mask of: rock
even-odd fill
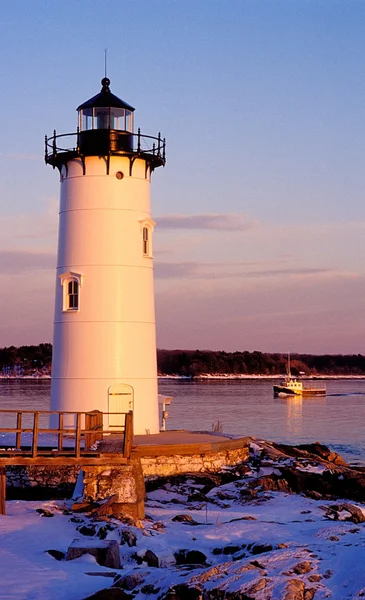
[[[316,589],[314,588],[307,588],[309,589],[305,589],[304,593],[303,600],[311,600],[314,598],[316,591]]]
[[[133,600],[135,595],[127,594],[123,589],[115,588],[105,588],[86,598],[83,600]]]
[[[85,554],[90,554],[95,557],[98,564],[115,569],[119,569],[121,565],[119,547],[118,543],[114,540],[104,541],[106,540],[93,540],[88,543],[83,539],[76,538],[69,547],[66,556],[66,560],[73,560]]]
[[[359,523],[365,522],[365,516],[361,509],[358,507],[354,505],[347,503],[346,503],[342,505],[342,509],[348,511],[351,515],[352,518],[348,520],[350,520],[356,524]]]
[[[126,590],[130,591],[134,589],[144,581],[144,577],[141,573],[137,572],[120,578],[113,583],[113,587],[117,587]]]
[[[174,522],[179,522],[190,525],[194,526],[200,524],[192,518],[191,515],[185,514],[179,514],[172,518],[173,523]]]
[[[308,561],[303,561],[295,565],[293,569],[294,573],[299,574],[303,574],[307,573],[312,570],[312,567],[310,562]]]
[[[155,530],[156,531],[163,531],[165,529],[165,525],[160,521],[156,521],[156,522],[152,524],[151,529]]]
[[[271,551],[273,550],[273,546],[270,544],[260,544],[256,543],[250,547],[248,545],[247,549],[254,555],[260,554]]]
[[[222,553],[225,555],[231,555],[237,552],[242,549],[242,546],[236,545],[227,545],[222,549]]]
[[[252,596],[255,594],[266,588],[267,583],[265,578],[260,578],[252,585],[249,588],[245,589],[245,594],[246,598],[251,598],[251,597],[255,598],[257,596]]]
[[[77,531],[83,535],[86,536],[94,536],[96,532],[96,528],[95,525],[82,525],[81,527],[77,527]]]
[[[174,553],[175,560],[177,565],[206,565],[206,560],[207,558],[205,554],[200,551],[196,550],[186,550],[184,549]]]
[[[120,540],[121,545],[126,543],[129,547],[133,547],[137,545],[136,544],[137,539],[136,535],[132,530],[128,529],[122,529],[121,534],[121,542]]]
[[[301,581],[292,579],[294,580],[290,580],[286,588],[285,593],[283,600],[304,600],[305,583]]]
[[[44,551],[49,554],[54,558],[59,561],[63,560],[65,557],[65,553],[61,551],[51,549],[49,550]]]
[[[202,597],[202,593],[200,589],[196,587],[191,587],[186,584],[180,584],[174,586],[174,590],[176,597],[180,600],[200,600]]]
[[[153,567],[158,568],[159,566],[159,560],[155,553],[151,550],[147,550],[143,558],[143,561],[146,562],[149,567]]]
[[[42,517],[46,517],[51,518],[49,517],[54,517],[54,514],[50,511],[45,509],[39,508],[40,509],[36,509],[36,512],[40,514]]]
[[[329,569],[327,569],[323,575],[324,578],[327,579],[331,578],[333,574],[333,572]]]
[[[308,577],[308,580],[311,582],[318,582],[322,580],[322,576],[318,574],[313,574]]]
[[[77,502],[72,505],[72,511],[77,513],[88,512],[95,509],[100,506],[99,503],[95,503],[87,501],[88,502]]]
[[[107,528],[105,526],[101,526],[98,530],[97,533],[97,537],[102,540],[104,540],[107,536],[107,532],[108,534]]]
[[[319,457],[329,462],[333,462],[337,465],[348,466],[348,464],[343,460],[341,456],[336,453],[331,451],[328,447],[318,442],[315,442],[311,444],[304,444],[293,447],[300,450],[304,450],[304,451]]]
[[[157,595],[161,588],[160,587],[156,588],[151,584],[147,584],[141,588],[141,593],[146,595],[146,594],[150,595],[154,594]]]

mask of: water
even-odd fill
[[[197,382],[182,380],[160,380],[159,385],[160,394],[175,397],[168,409],[167,429],[212,430],[212,424],[218,421],[222,424],[224,433],[230,433],[244,436],[248,435],[269,440],[291,444],[318,441],[327,445],[339,453],[352,464],[365,465],[365,380],[327,380],[327,396],[323,398],[274,398],[272,392],[273,382],[268,380],[222,381],[218,380]],[[0,408],[27,410],[49,410],[50,380],[0,380]]]

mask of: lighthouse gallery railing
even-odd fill
[[[159,132],[157,137],[141,134],[140,127],[137,133],[133,133],[125,132],[132,141],[132,146],[130,153],[158,159],[165,165],[166,159],[166,141]],[[80,148],[80,131],[72,133],[57,134],[55,129],[52,136],[45,136],[45,163],[53,161],[57,155],[65,153],[73,153],[76,155],[81,155]],[[124,133],[117,130],[109,130],[110,133],[116,131],[116,133]]]

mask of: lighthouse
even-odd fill
[[[165,164],[165,141],[160,135],[153,137],[134,131],[134,108],[112,93],[109,79],[104,77],[101,92],[79,106],[77,132],[70,134],[55,134],[45,139],[45,161],[60,172],[60,204],[51,389],[51,411],[89,412],[95,410],[110,413],[104,427],[119,429],[125,420],[118,413],[133,411],[134,434],[157,434],[159,430],[153,267],[153,232],[155,223],[151,217],[150,200],[150,186],[152,171]]]

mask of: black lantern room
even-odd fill
[[[106,77],[101,80],[102,86],[101,92],[77,107],[79,123],[79,144],[81,152],[87,155],[93,155],[101,151],[102,154],[106,154],[109,150],[113,151],[124,150],[131,151],[133,148],[133,118],[134,108],[110,92],[110,80]]]
[[[78,107],[78,125],[77,132],[73,134],[60,134],[45,138],[45,162],[59,168],[73,158],[78,156],[82,158],[85,172],[85,164],[84,157],[91,156],[98,156],[107,157],[107,164],[109,172],[110,156],[123,154],[129,156],[133,159],[137,156],[144,158],[152,170],[157,167],[165,164],[165,141],[159,133],[157,137],[142,135],[139,128],[134,134],[134,113],[135,109],[110,91],[110,80],[105,76],[101,81],[102,87],[101,91]],[[72,149],[68,141],[72,136],[74,140],[74,146]]]

